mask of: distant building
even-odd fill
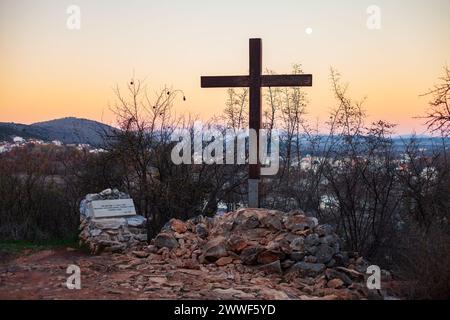
[[[13,142],[16,143],[24,143],[25,141],[25,139],[19,136],[17,136],[13,138]]]
[[[90,150],[91,148],[92,147],[88,144],[78,144],[76,148],[78,148],[76,149],[81,151],[85,150]]]
[[[97,149],[93,149],[89,150],[89,153],[92,153],[96,154],[105,152],[107,151],[101,148]]]
[[[43,145],[44,143],[44,141],[43,140],[35,139],[29,139],[28,142],[29,143],[37,145]]]
[[[434,167],[427,167],[423,169],[420,175],[422,179],[427,180],[433,181],[437,180],[438,176],[438,172],[436,168]]]
[[[327,209],[331,209],[335,208],[339,206],[339,202],[337,198],[335,196],[323,195],[320,200],[320,209],[324,210]]]
[[[62,146],[62,142],[58,140],[53,140],[52,143],[53,144],[57,146]]]

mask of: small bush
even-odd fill
[[[48,159],[52,158],[48,154],[36,153],[36,151],[29,152],[25,150],[15,158],[14,154],[0,158],[0,240],[12,240],[45,241],[56,239],[66,239],[76,235],[78,224],[78,215],[73,201],[70,200],[60,177],[53,172],[54,164]]]
[[[413,299],[450,299],[450,238],[449,233],[439,228],[434,228],[426,234],[419,232],[413,232],[403,240],[403,245],[397,256],[396,263],[398,274],[405,284],[403,295],[408,298]]]

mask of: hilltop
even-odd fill
[[[102,144],[103,140],[102,136],[105,132],[110,133],[115,129],[108,125],[95,121],[86,119],[71,117],[67,117],[59,119],[35,123],[29,125],[17,123],[10,123],[0,122],[0,140],[9,140],[14,136],[20,136],[24,138],[34,138],[47,141],[58,140],[66,144],[80,143],[94,146],[98,146]]]

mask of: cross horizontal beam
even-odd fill
[[[249,87],[249,76],[201,76],[201,88],[221,88],[242,87]]]
[[[312,86],[312,75],[308,74],[302,74],[300,75],[263,75],[260,77],[261,81],[261,87],[288,87],[292,86],[295,87]],[[250,87],[250,76],[201,76],[201,88],[220,88],[243,87]]]
[[[295,87],[312,86],[312,75],[308,74],[303,74],[299,75],[261,75],[261,87]]]

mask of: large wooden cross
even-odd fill
[[[312,75],[307,74],[295,75],[262,75],[262,43],[261,39],[249,39],[249,76],[201,76],[201,88],[220,88],[243,87],[249,87],[249,128],[255,130],[258,138],[257,149],[257,155],[259,155],[259,131],[261,128],[262,119],[261,96],[261,87],[285,87],[292,86],[296,87],[305,86],[312,86]],[[259,185],[260,179],[260,164],[258,160],[256,164],[249,164],[248,197],[248,203],[249,207],[260,207]]]

